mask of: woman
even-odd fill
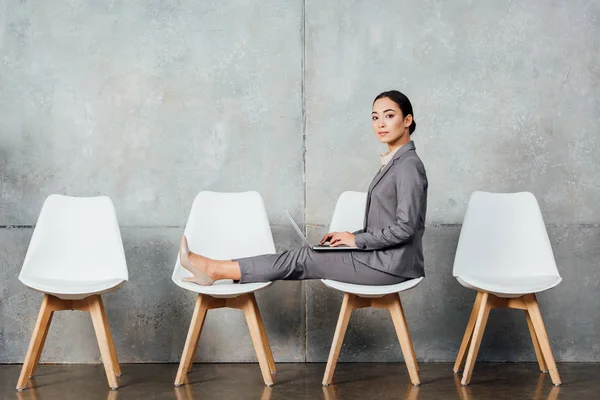
[[[183,279],[201,285],[210,285],[217,279],[231,279],[244,283],[280,280],[330,279],[351,283],[369,285],[389,285],[424,276],[424,263],[422,247],[422,237],[424,233],[428,184],[425,169],[410,138],[416,127],[411,103],[405,95],[397,91],[387,91],[375,97],[372,109],[372,126],[377,139],[388,146],[388,151],[381,156],[381,167],[375,176],[369,188],[363,229],[356,232],[329,232],[322,238],[321,243],[329,242],[330,246],[342,246],[358,247],[361,251],[315,251],[306,246],[278,254],[258,256],[235,260],[214,260],[189,251],[186,237],[182,236],[180,246],[180,263],[195,276]]]

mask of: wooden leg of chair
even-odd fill
[[[264,324],[255,296],[253,294],[252,299],[257,316],[259,327],[261,333],[261,337],[265,350],[269,367],[271,374],[276,373],[276,368],[272,352],[265,329]]]
[[[536,356],[539,366],[541,372],[548,372],[548,370],[542,353],[539,344],[535,330],[528,311],[525,310],[526,319],[531,337],[533,344]]]
[[[40,350],[37,354],[36,358],[32,367],[29,378],[31,378],[35,376],[43,350],[52,320],[54,312],[52,311],[51,311],[49,316],[48,321],[45,327],[42,339],[41,340],[40,346]]]
[[[356,296],[349,293],[345,293],[337,323],[336,328],[325,371],[322,383],[325,386],[331,384],[345,335],[351,314],[354,308],[353,302]]]
[[[554,358],[547,333],[544,324],[537,300],[535,294],[530,294],[523,297],[527,306],[527,310],[531,319],[541,350],[551,378],[554,385],[560,385],[561,381]]]
[[[399,295],[396,295],[389,307],[389,309],[392,319],[400,344],[401,348],[409,374],[411,381],[414,385],[420,385],[420,377],[419,379],[417,364],[414,352],[411,348],[411,342],[410,335]]]
[[[197,353],[201,332],[200,332],[195,339],[195,341],[192,345],[191,349],[192,351],[191,360],[189,363],[188,370],[187,368],[187,373],[189,373],[193,370],[194,362]],[[209,309],[207,307],[207,309],[205,312]],[[206,318],[206,316],[203,317]],[[202,326],[201,329],[202,331]]]
[[[194,362],[196,355],[198,347],[200,336],[199,334],[192,346],[192,351],[191,360],[189,363],[188,370],[187,368],[187,373],[190,373],[193,369]]]
[[[247,297],[243,306],[243,309],[257,357],[263,378],[266,386],[273,386],[273,381],[265,349],[258,320],[258,314],[253,292],[252,294],[243,295]]]
[[[481,302],[482,292],[478,292],[473,306],[463,338],[457,357],[455,364],[453,369],[455,373],[459,372],[465,360],[465,358],[471,339],[475,325],[479,308]]]
[[[105,308],[103,302],[101,298],[99,298],[100,306],[102,314],[104,325],[106,330],[109,347],[112,361],[115,373],[117,377],[121,376],[121,372],[115,347],[107,316]]]
[[[102,301],[100,295],[95,295],[88,298],[88,304],[89,310],[96,335],[108,383],[111,389],[116,390],[118,387],[110,344],[109,343],[109,331],[104,319],[102,311]]]
[[[415,367],[418,373],[420,371],[413,343],[412,338],[409,333],[408,338],[409,342],[411,351],[412,353],[412,357],[415,361]],[[403,315],[406,326],[407,325],[406,320],[406,318],[404,313],[403,311]],[[418,393],[418,391],[412,391],[409,393]],[[400,301],[401,303],[401,298]]]
[[[45,337],[45,333],[49,327],[52,313],[52,308],[50,303],[52,302],[51,296],[46,294],[42,302],[34,329],[17,384],[16,389],[20,391],[26,388],[27,382],[33,371],[35,361],[39,360],[39,356],[43,349],[43,342]]]
[[[461,383],[467,386],[470,382],[474,366],[481,342],[485,329],[491,308],[492,299],[488,293],[483,293],[480,301],[481,303],[479,308],[475,325],[465,366]]]
[[[190,368],[195,352],[204,323],[208,307],[209,297],[204,295],[198,295],[187,337],[180,362],[176,378],[174,383],[176,387],[183,385],[187,372]]]

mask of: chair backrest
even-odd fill
[[[343,231],[353,232],[363,228],[367,194],[366,192],[347,191],[342,193],[338,199],[329,228],[329,232],[345,232]]]
[[[471,196],[464,219],[456,253],[453,270],[454,276],[469,275],[505,277],[523,277],[547,275],[559,276],[558,270],[539,205],[533,194],[528,192],[514,193],[498,193],[474,192]]]
[[[32,236],[19,278],[29,276],[51,279],[73,281],[87,281],[101,279],[129,279],[122,240],[114,206],[110,198],[105,196],[93,197],[72,197],[54,194],[45,200]]]
[[[198,194],[194,200],[184,232],[188,240],[190,250],[207,257],[215,259],[233,259],[275,253],[275,247],[265,207],[261,196],[258,192],[223,193],[204,191]],[[178,259],[176,267],[180,264]]]

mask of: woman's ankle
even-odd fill
[[[205,273],[212,279],[216,281],[217,280],[225,279],[224,278],[220,270],[219,263],[218,261],[212,260],[209,259],[207,265]]]

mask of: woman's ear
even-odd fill
[[[411,126],[413,119],[413,118],[412,114],[408,114],[405,118],[404,120],[404,124],[405,128],[409,128]]]

